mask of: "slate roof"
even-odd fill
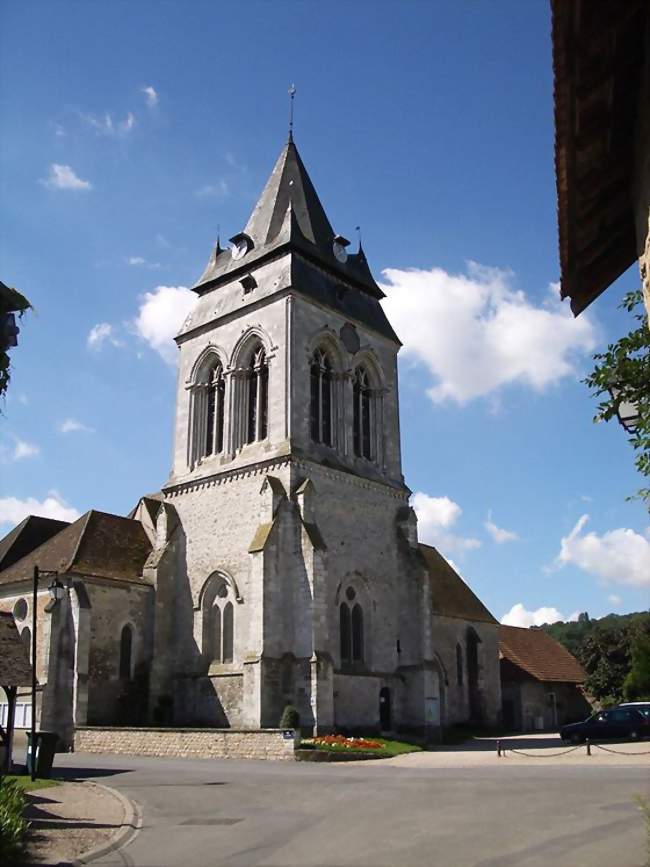
[[[537,680],[547,682],[583,683],[587,676],[578,661],[567,649],[541,629],[530,629],[504,625],[499,626],[499,649],[500,657],[509,661]]]
[[[28,652],[23,644],[12,614],[8,612],[0,612],[0,686],[26,686],[30,684],[32,675]]]
[[[38,516],[29,515],[7,534],[0,542],[0,571],[4,570],[42,544],[64,528],[69,526],[69,522]]]
[[[256,265],[276,255],[285,247],[295,250],[324,267],[335,276],[377,299],[385,296],[373,278],[364,253],[360,246],[357,253],[349,253],[345,263],[338,262],[333,252],[333,242],[336,234],[329,221],[292,138],[291,137],[282,150],[264,189],[244,229],[244,233],[252,242],[252,249],[240,259],[234,261],[229,249],[223,250],[218,240],[203,273],[192,289],[200,294],[236,277],[243,277]]]
[[[44,570],[54,570],[62,573],[70,572],[147,584],[142,578],[142,570],[152,546],[140,522],[130,519],[95,510],[91,510],[12,565],[0,572],[0,584],[23,580],[31,576],[35,564]]]
[[[441,554],[432,546],[420,544],[419,549],[425,560],[432,586],[432,610],[434,614],[466,620],[497,624],[496,620],[475,594]]]

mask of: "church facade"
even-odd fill
[[[179,357],[173,468],[160,493],[142,498],[127,519],[92,511],[69,526],[50,527],[44,519],[29,518],[0,543],[0,607],[25,615],[18,628],[30,628],[25,588],[34,563],[66,577],[67,596],[43,612],[42,704],[66,731],[77,725],[145,721],[163,724],[245,728],[276,727],[287,703],[296,706],[304,728],[319,732],[336,729],[422,732],[465,720],[495,724],[500,710],[498,625],[492,616],[437,550],[418,543],[416,518],[401,471],[397,360],[400,344],[379,303],[384,294],[374,280],[362,248],[350,253],[348,241],[333,230],[290,136],[244,230],[233,237],[228,250],[217,244],[195,289],[199,300],[177,336]]]

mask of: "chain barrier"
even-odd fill
[[[634,751],[636,752],[615,750],[593,743],[588,738],[584,743],[558,752],[533,754],[513,748],[497,739],[496,748],[498,757],[507,757],[505,753],[511,753],[531,758],[548,758],[565,756],[586,746],[586,756],[592,756],[591,749],[595,747],[605,752],[616,755],[631,756],[635,756],[650,755],[650,750],[646,751]]]

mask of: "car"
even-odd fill
[[[638,711],[644,715],[650,721],[650,701],[645,701],[643,702],[625,702],[618,705],[618,707],[623,708],[631,708]]]
[[[559,733],[561,738],[576,744],[582,743],[587,739],[601,739],[622,737],[632,739],[639,739],[650,735],[650,719],[634,707],[618,707],[595,713],[584,721],[566,725],[561,728]]]

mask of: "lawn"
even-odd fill
[[[53,779],[37,778],[33,783],[29,775],[8,775],[2,777],[2,785],[6,781],[14,780],[24,791],[28,791],[60,785],[60,781]]]
[[[369,754],[383,758],[387,758],[406,753],[417,751],[421,751],[422,747],[410,743],[378,737],[364,737],[346,738],[342,736],[335,736],[336,740],[332,736],[303,740],[300,748],[312,748],[320,751]]]

